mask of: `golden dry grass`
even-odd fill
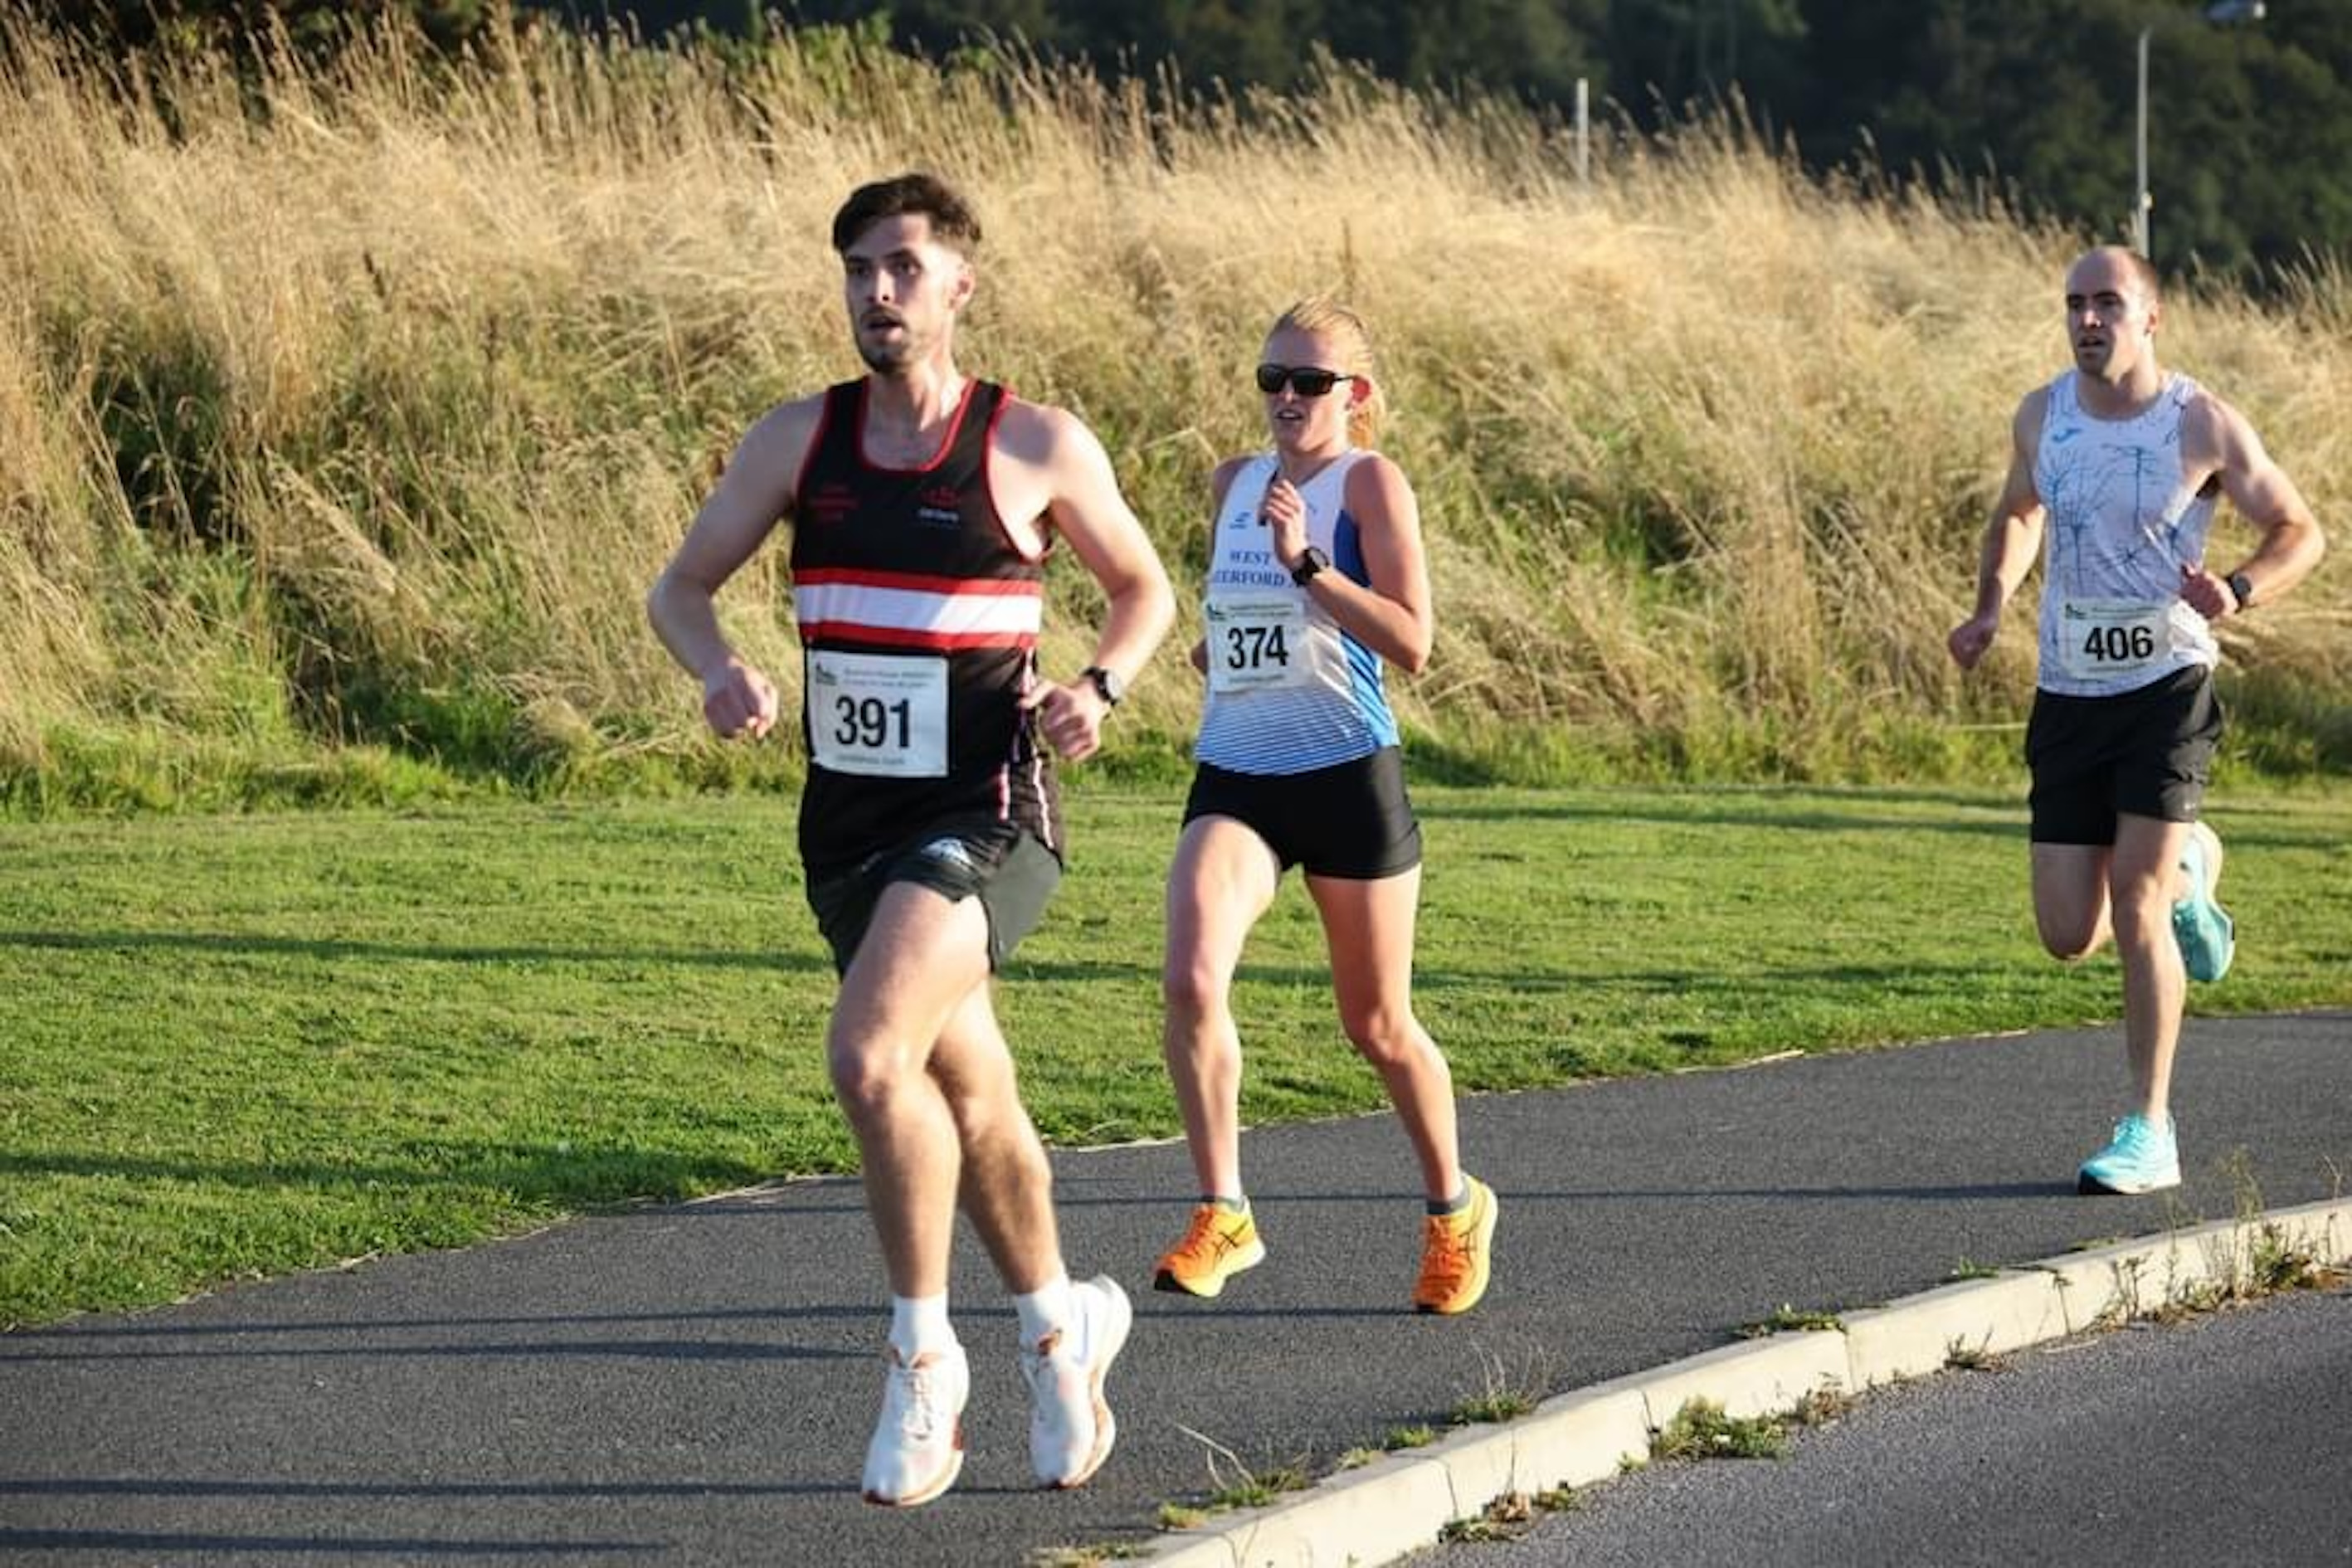
[[[369,34],[331,68],[278,57],[243,79],[221,59],[172,58],[115,80],[17,16],[0,22],[0,761],[54,772],[62,739],[133,735],[165,753],[299,756],[352,741],[568,763],[697,747],[693,695],[642,627],[640,598],[734,437],[768,402],[853,373],[825,229],[851,184],[905,166],[934,166],[971,189],[991,234],[964,362],[1093,421],[1181,582],[1196,581],[1206,471],[1261,436],[1244,374],[1271,314],[1305,291],[1343,289],[1380,331],[1395,420],[1385,443],[1420,486],[1442,612],[1437,659],[1402,703],[1418,728],[1471,752],[1596,759],[1607,768],[1832,777],[1955,770],[1991,754],[1970,739],[2017,716],[2030,673],[2023,607],[1989,679],[1962,684],[1940,649],[1970,590],[1975,542],[2016,397],[2063,363],[2056,280],[2083,237],[2022,225],[1995,205],[1819,184],[1726,123],[1606,144],[1586,187],[1559,132],[1511,106],[1419,98],[1335,69],[1298,99],[1172,98],[1003,56],[935,68],[829,31],[748,56],[628,51],[509,32],[454,69],[398,32]],[[2279,304],[2186,292],[2172,302],[2168,353],[2242,404],[2328,520],[2352,487],[2352,288],[2321,270]],[[2352,756],[2352,579],[2337,569],[2236,631],[2267,760],[2291,765]],[[725,613],[754,657],[794,668],[772,557],[730,590]],[[1181,735],[1196,699],[1171,658],[1138,693],[1142,721]],[[1084,623],[1087,589],[1065,574],[1063,626]]]

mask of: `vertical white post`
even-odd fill
[[[1576,153],[1575,159],[1577,177],[1580,185],[1590,184],[1590,129],[1589,82],[1581,76],[1576,81],[1575,99]]]
[[[2148,66],[2151,28],[2143,27],[2138,34],[2137,53],[2136,180],[2136,199],[2132,216],[2134,247],[2141,256],[2152,258],[2150,234],[2150,211],[2152,205],[2148,170]]]

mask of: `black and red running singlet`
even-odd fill
[[[790,562],[795,615],[804,656],[803,732],[812,763],[799,817],[802,857],[812,872],[840,868],[940,824],[980,821],[1015,823],[1061,852],[1058,794],[1049,752],[1017,703],[1031,679],[1043,612],[1044,559],[1016,546],[999,519],[988,488],[988,457],[994,424],[1008,396],[1000,385],[972,380],[932,461],[915,469],[877,467],[863,455],[866,381],[831,386],[796,491]]]

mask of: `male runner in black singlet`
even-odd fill
[[[874,1503],[909,1507],[940,1495],[957,1478],[969,1370],[947,1314],[950,1247],[960,1197],[1019,1310],[1022,1366],[1032,1391],[1032,1461],[1042,1484],[1075,1488],[1097,1469],[1116,1436],[1102,1384],[1132,1321],[1126,1296],[1108,1277],[1072,1283],[1060,1254],[1046,1155],[1018,1097],[1013,1061],[992,1007],[991,973],[1037,920],[1060,874],[1063,837],[1054,765],[1097,751],[1103,720],[1171,626],[1174,605],[1166,574],[1090,429],[1063,409],[1024,402],[955,368],[953,330],[974,292],[979,226],[960,195],[930,175],[910,174],[858,188],[834,220],[850,325],[867,375],[773,408],[745,437],[649,598],[650,620],[669,651],[703,683],[705,716],[719,735],[761,738],[779,717],[775,687],[726,643],[711,605],[714,593],[789,517],[793,605],[803,651],[803,735],[811,757],[798,827],[810,900],[842,976],[826,1044],[832,1080],[861,1147],[865,1186],[894,1299],[884,1405],[866,1458],[862,1489]],[[1037,669],[1045,554],[1057,536],[1097,581],[1108,603],[1091,665],[1057,682]]]

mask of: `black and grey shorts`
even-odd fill
[[[864,939],[882,893],[892,883],[909,882],[933,889],[953,902],[977,896],[987,919],[991,970],[999,969],[1020,941],[1037,926],[1063,872],[1060,859],[1034,836],[1011,824],[940,826],[873,854],[845,869],[809,878],[806,897],[840,973],[845,973]]]
[[[2030,837],[2034,843],[2113,845],[2118,815],[2126,814],[2179,823],[2197,821],[2225,720],[2207,668],[2194,667],[2175,672],[2138,689],[2114,696],[2077,697],[2037,690],[2027,730],[2025,754],[2032,774]]]
[[[1407,794],[1399,748],[1390,746],[1349,763],[1294,774],[1244,774],[1203,763],[1198,767],[1184,812],[1185,824],[1205,816],[1231,816],[1252,829],[1272,848],[1284,870],[1299,864],[1311,876],[1377,880],[1412,869],[1422,859],[1421,832]]]

